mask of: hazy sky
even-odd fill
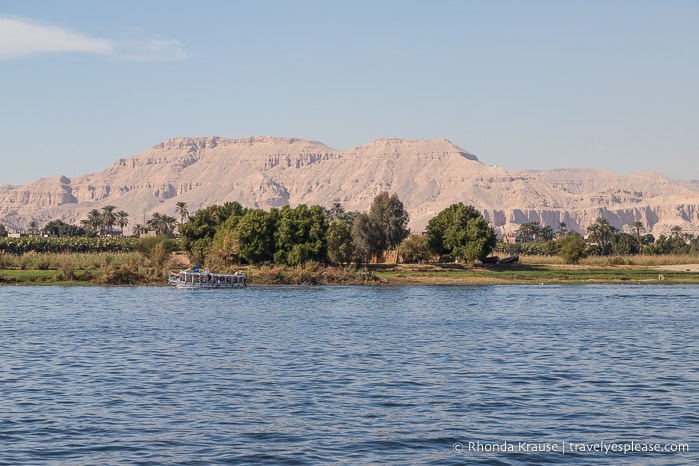
[[[677,179],[699,179],[699,0],[610,1],[438,1],[231,0],[175,1],[123,0],[115,1],[0,0],[0,184],[24,184],[46,176],[87,174],[111,166],[116,159],[137,154],[172,136],[218,136],[235,138],[259,135],[294,137],[320,141],[336,149],[347,149],[383,137],[414,139],[444,138],[477,155],[482,162],[514,169],[576,168],[607,168],[624,174],[652,170]]]

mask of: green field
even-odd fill
[[[421,265],[399,264],[374,264],[363,267],[336,268],[312,264],[302,267],[263,266],[259,267],[246,266],[239,268],[248,275],[250,285],[325,285],[329,284],[364,285],[501,285],[536,284],[600,284],[604,283],[625,284],[699,284],[699,266],[675,266],[675,270],[667,270],[657,265],[619,265],[615,266],[589,265],[538,264],[525,262],[520,264],[468,267],[457,264],[437,264]],[[165,285],[167,269],[159,270],[122,265],[106,264],[89,270],[62,268],[32,269],[0,269],[0,285]]]
[[[660,270],[654,266],[626,266],[610,267],[514,264],[494,266],[469,268],[436,266],[408,266],[404,265],[384,266],[375,269],[374,273],[381,283],[392,284],[459,285],[514,284],[591,284],[595,283],[640,284],[699,284],[699,271],[695,272]]]

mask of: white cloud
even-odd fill
[[[110,40],[91,37],[62,28],[41,24],[25,19],[6,17],[0,17],[0,62],[42,53],[54,53],[73,52],[106,55],[122,61],[173,61],[186,59],[188,55],[179,41],[171,39],[139,39],[123,43],[117,43]]]
[[[94,38],[57,27],[43,25],[23,19],[11,18],[0,18],[0,60],[7,60],[40,53],[76,52],[109,55],[113,53],[113,46],[109,40]]]

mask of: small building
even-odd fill
[[[8,232],[8,237],[11,238],[16,238],[35,237],[39,237],[40,235],[39,231],[37,230],[33,231],[21,230],[20,231]]]

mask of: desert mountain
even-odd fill
[[[578,169],[535,171],[514,171],[481,163],[477,157],[445,140],[415,140],[381,139],[341,152],[318,142],[274,137],[253,137],[244,139],[206,138],[173,138],[137,155],[119,160],[110,168],[70,179],[64,176],[42,179],[24,186],[0,186],[0,221],[10,229],[25,229],[32,220],[40,225],[57,218],[76,225],[90,210],[112,205],[131,214],[131,225],[142,222],[154,212],[175,216],[175,203],[185,201],[190,212],[214,204],[236,201],[247,207],[267,209],[284,205],[316,204],[328,207],[340,202],[346,210],[367,210],[376,194],[382,191],[397,192],[410,214],[412,231],[421,231],[434,215],[451,204],[461,202],[474,205],[501,233],[515,231],[522,222],[537,221],[555,228],[564,221],[570,229],[582,231],[601,215],[617,227],[629,232],[634,221],[641,221],[648,232],[669,234],[671,226],[681,226],[685,232],[699,233],[699,186],[696,182],[671,180],[651,172],[623,175],[604,170]]]

